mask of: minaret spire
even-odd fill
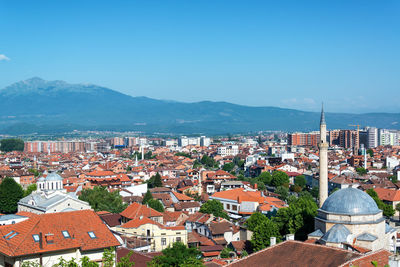
[[[322,102],[321,116],[320,121],[320,125],[321,125],[325,124],[326,126],[325,115],[324,110],[324,106]]]
[[[324,111],[323,107],[323,103],[322,106],[320,124],[320,128],[319,157],[319,204],[321,208],[328,195],[328,157],[327,153],[328,149],[327,134],[327,130]]]

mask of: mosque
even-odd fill
[[[328,197],[328,144],[326,140],[326,124],[324,111],[322,107],[320,126],[320,139],[319,146],[320,154],[319,165],[320,171],[319,190],[320,200],[318,212],[315,221],[315,231],[308,235],[308,239],[316,239],[316,243],[336,247],[347,249],[370,251],[374,251],[384,249],[391,251],[396,251],[396,230],[387,224],[383,216],[383,212],[377,206],[375,202],[368,194],[361,190],[351,187],[339,190],[335,192]]]
[[[62,177],[55,172],[51,172],[45,177],[39,177],[37,184],[37,190],[33,192],[29,195],[21,199],[18,203],[18,211],[25,211],[34,213],[38,214],[70,211],[87,209],[91,209],[90,205],[86,202],[79,200],[76,193],[72,192],[68,193],[63,187],[63,181]]]

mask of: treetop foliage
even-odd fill
[[[123,203],[122,198],[117,190],[110,193],[105,187],[96,186],[92,189],[83,189],[79,198],[80,200],[88,202],[92,208],[96,211],[108,211],[112,213],[119,213],[123,211],[128,205]]]
[[[7,138],[9,139],[4,139],[0,140],[0,150],[4,152],[19,151],[23,151],[24,149],[24,141],[21,139],[11,138]]]

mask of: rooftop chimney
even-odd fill
[[[276,245],[276,237],[270,237],[270,246],[272,246]]]

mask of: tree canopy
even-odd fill
[[[147,203],[149,206],[150,207],[160,212],[164,212],[164,207],[162,203],[157,199],[150,199]]]
[[[152,261],[150,262],[149,266],[172,267],[203,266],[202,262],[200,258],[202,253],[196,248],[189,248],[181,242],[175,242],[172,246],[167,248],[162,251],[163,255],[158,256],[154,257]]]
[[[392,205],[388,204],[386,204],[380,199],[379,199],[378,195],[375,190],[371,188],[366,191],[374,200],[376,203],[379,209],[380,209],[383,211],[383,215],[389,217],[393,216],[395,214],[395,210]]]
[[[24,141],[21,139],[11,138],[7,138],[9,139],[4,139],[0,140],[0,150],[4,152],[17,151],[23,151],[24,149]]]
[[[367,170],[365,168],[361,167],[357,168],[356,167],[356,172],[360,175],[362,176],[367,174]]]
[[[290,181],[289,178],[289,177],[285,172],[279,171],[274,171],[272,175],[272,185],[276,187],[286,185],[288,185]]]
[[[275,191],[276,194],[279,194],[279,199],[284,200],[286,200],[288,198],[289,194],[289,189],[283,186],[278,186]]]
[[[213,214],[214,216],[228,219],[229,218],[227,214],[224,210],[223,208],[223,204],[219,201],[214,199],[213,200],[209,200],[201,206],[200,211],[200,212],[209,214]]]
[[[262,249],[270,245],[270,239],[271,237],[275,237],[277,238],[277,242],[280,242],[281,238],[279,230],[278,225],[271,220],[264,216],[264,220],[263,218],[258,225],[257,225],[253,231],[253,234],[250,242],[253,251],[257,251]]]
[[[314,217],[316,216],[318,207],[311,195],[308,193],[303,193],[299,198],[290,200],[289,207],[279,209],[275,217],[273,217],[273,221],[276,222],[280,230],[281,235],[283,236],[287,234],[294,233],[297,239],[304,240],[306,239],[308,234],[314,230]]]
[[[95,186],[93,189],[83,189],[79,199],[88,202],[92,208],[96,211],[108,211],[114,213],[119,213],[123,211],[128,205],[123,203],[122,198],[117,190],[112,192],[110,192],[104,187]]]
[[[3,213],[8,214],[17,212],[18,205],[18,201],[24,196],[24,192],[22,188],[13,178],[7,177],[5,178],[4,178],[0,185],[0,212]]]
[[[157,171],[156,175],[153,176],[147,181],[148,185],[150,188],[161,187],[163,186],[161,178],[161,176]]]
[[[152,198],[153,200],[153,197],[150,191],[148,189],[147,191],[143,198],[142,203],[144,205],[148,203]]]
[[[306,180],[304,175],[298,175],[300,176],[296,176],[294,180],[294,184],[300,186],[302,188],[304,188],[306,185]]]
[[[24,190],[24,197],[28,196],[29,195],[33,192],[37,190],[37,184],[31,184],[26,188],[28,189]]]

